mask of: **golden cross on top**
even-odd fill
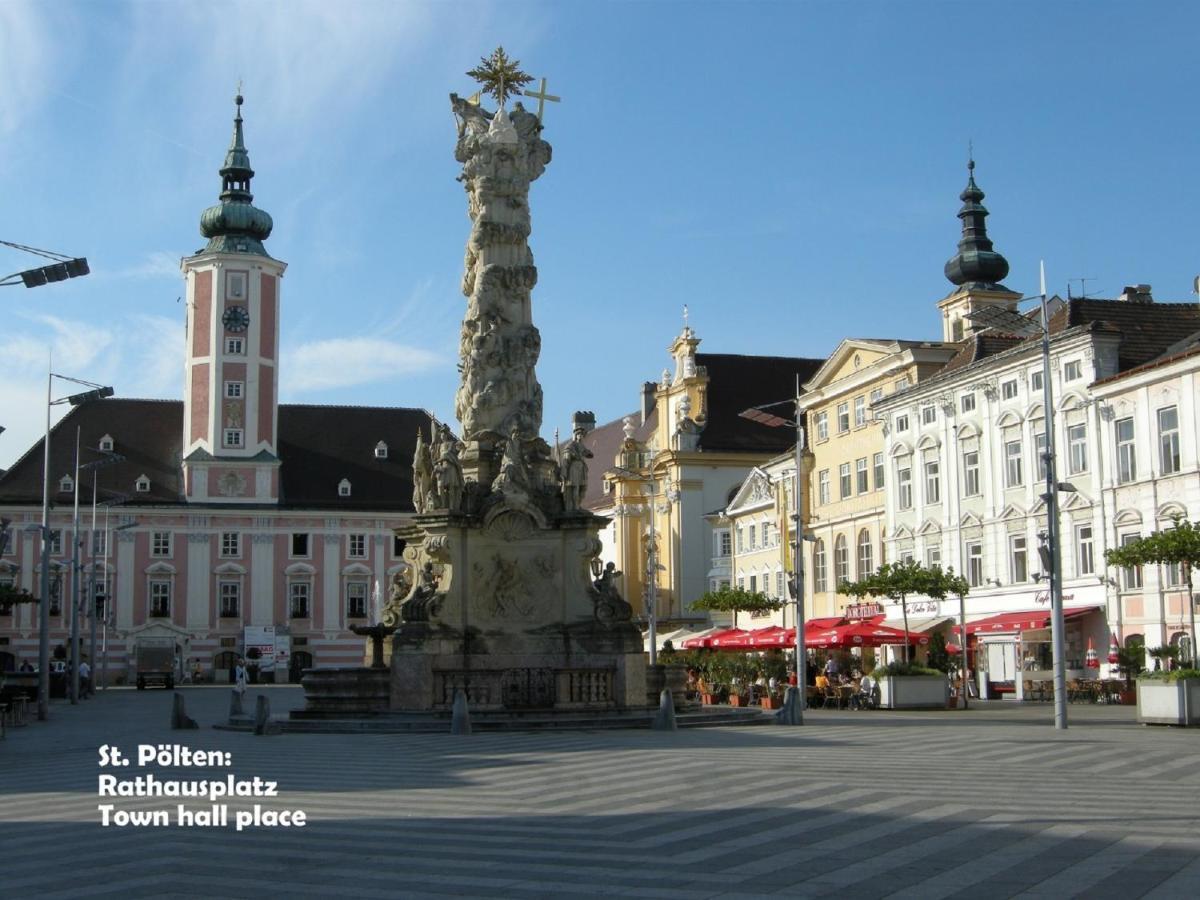
[[[560,102],[562,98],[546,93],[547,79],[543,77],[540,80],[540,88],[536,91],[526,89],[523,91],[524,95],[538,99],[538,106],[537,115],[540,122],[544,120],[544,105],[545,101]]]

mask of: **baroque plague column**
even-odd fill
[[[463,291],[468,301],[460,341],[461,383],[455,399],[462,440],[441,426],[428,446],[419,441],[414,460],[415,525],[402,533],[417,577],[407,597],[395,597],[384,611],[384,624],[398,628],[393,639],[391,705],[393,709],[447,709],[461,688],[474,709],[620,709],[646,706],[645,662],[640,633],[630,622],[630,608],[615,590],[613,568],[600,568],[598,532],[606,521],[578,508],[589,454],[578,437],[554,450],[540,436],[543,394],[534,372],[542,340],[532,320],[531,292],[538,276],[528,244],[530,232],[529,188],[551,160],[551,146],[541,138],[540,119],[517,103],[509,114],[504,100],[529,80],[499,49],[471,73],[498,102],[495,114],[452,93],[451,104],[459,126],[456,151],[472,224],[466,252]]]

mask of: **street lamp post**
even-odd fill
[[[794,528],[793,536],[792,591],[796,607],[795,613],[796,631],[794,651],[798,693],[795,718],[785,724],[803,725],[803,711],[806,705],[806,665],[804,587],[802,501],[804,481],[803,465],[806,439],[801,406],[799,378],[794,399],[764,404],[742,411],[739,416],[770,427],[790,426],[795,428],[796,434],[794,453],[794,503],[792,517]],[[794,420],[765,412],[767,408],[794,403]]]
[[[54,373],[47,368],[46,421],[44,438],[42,518],[41,522],[42,548],[40,566],[38,701],[38,720],[48,719],[49,699],[49,619],[51,531],[49,521],[49,510],[51,407],[64,403],[75,406],[93,399],[101,399],[113,395],[113,388]],[[52,399],[53,382],[55,378],[86,386],[91,390],[56,400]]]
[[[1047,526],[1039,553],[1050,585],[1055,728],[1063,731],[1068,727],[1065,669],[1065,630],[1062,597],[1061,537],[1058,516],[1058,495],[1060,488],[1074,489],[1057,483],[1052,380],[1050,348],[1049,309],[1045,285],[1044,262],[1040,266],[1040,321],[1003,308],[985,308],[966,314],[975,324],[1022,336],[1041,335],[1042,372],[1046,441],[1041,457],[1045,464],[1046,492],[1041,496],[1046,505]]]
[[[644,601],[646,612],[650,647],[649,652],[649,661],[652,666],[657,664],[657,589],[659,568],[657,546],[657,533],[655,521],[656,509],[655,502],[657,483],[652,473],[648,476],[620,466],[615,466],[608,470],[626,479],[642,484],[646,487],[649,516],[649,526],[645,537],[647,558],[644,593]]]
[[[88,661],[92,672],[91,681],[93,694],[96,680],[96,649],[97,639],[96,616],[96,551],[97,495],[98,483],[97,470],[124,460],[123,455],[96,448],[88,448],[104,457],[77,467],[92,471],[92,511],[89,538],[91,545],[89,556],[90,560],[86,607],[90,628]],[[106,511],[106,532],[105,539],[107,552],[107,508]],[[76,495],[78,496],[78,484],[76,484]]]

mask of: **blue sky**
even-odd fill
[[[1159,300],[1187,301],[1200,261],[1195,197],[1200,143],[1195,106],[1197,10],[1187,2],[833,3],[705,2],[39,3],[2,0],[0,9],[0,238],[90,258],[92,276],[32,290],[0,290],[0,467],[10,465],[43,428],[46,352],[53,347],[55,372],[114,385],[121,396],[180,397],[183,359],[182,257],[202,247],[198,216],[217,196],[238,78],[244,79],[246,138],[255,170],[255,202],[275,218],[268,251],[289,264],[283,290],[281,393],[283,401],[426,407],[452,421],[463,249],[469,225],[453,152],[454,125],[446,95],[474,89],[463,73],[499,43],[564,99],[545,115],[555,159],[533,189],[534,317],[543,334],[544,434],[569,426],[572,409],[592,409],[603,422],[633,410],[640,382],[658,377],[687,303],[704,351],[825,357],[844,336],[938,338],[935,302],[949,290],[941,269],[956,247],[968,139],[973,141],[993,240],[1012,265],[1008,286],[1032,293],[1044,257],[1050,290],[1066,294],[1068,279],[1086,276],[1088,292],[1112,297],[1127,283],[1150,282]],[[30,267],[37,260],[0,247],[0,275]]]

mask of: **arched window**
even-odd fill
[[[827,573],[826,554],[823,540],[819,539],[815,542],[813,559],[814,587],[814,592],[824,592],[828,590],[827,579]]]
[[[863,528],[858,535],[858,578],[861,579],[874,572],[872,546],[871,537],[868,529]]]
[[[847,543],[846,539],[844,535],[838,535],[835,541],[834,554],[835,584],[835,588],[845,582],[849,581],[849,563]]]

